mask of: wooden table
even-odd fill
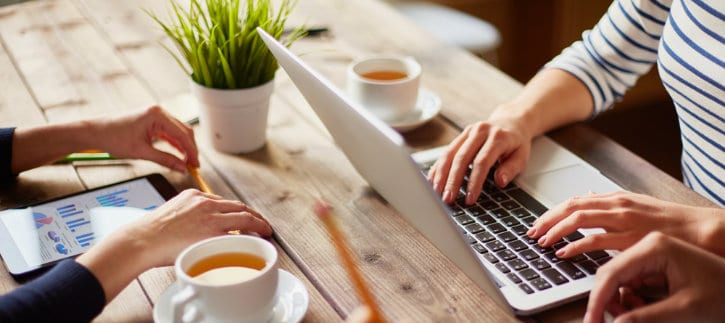
[[[202,173],[216,192],[228,198],[241,199],[266,215],[275,228],[275,240],[282,253],[281,266],[304,281],[312,299],[304,322],[339,322],[359,303],[322,226],[311,211],[311,204],[320,193],[333,205],[361,267],[388,319],[397,320],[407,317],[419,322],[504,322],[513,321],[556,322],[581,320],[585,302],[580,301],[528,318],[511,318],[367,186],[341,153],[284,72],[278,72],[271,107],[267,146],[256,152],[238,156],[222,154],[212,149],[200,135]],[[27,126],[115,114],[162,102],[171,109],[195,104],[188,94],[188,78],[157,42],[169,42],[140,8],[164,13],[166,1],[57,0],[32,2],[0,8],[0,126]],[[292,49],[339,86],[343,85],[345,66],[355,58],[369,54],[386,53],[414,55],[424,68],[423,86],[439,94],[444,102],[442,117],[405,136],[409,145],[416,150],[447,144],[466,125],[487,117],[495,106],[513,97],[522,86],[477,58],[436,41],[378,0],[300,0],[291,23],[329,26],[330,36],[300,40]],[[624,188],[670,200],[699,205],[711,205],[708,201],[613,142],[580,124],[552,132],[552,137],[601,170]],[[54,197],[153,172],[161,172],[180,190],[195,186],[191,179],[146,161],[125,161],[112,164],[100,163],[46,166],[21,174],[17,184],[0,190],[0,208],[6,208]],[[169,266],[145,272],[108,305],[97,321],[151,321],[153,304],[175,278]],[[18,286],[3,267],[0,271],[0,292],[6,292]]]

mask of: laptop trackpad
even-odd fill
[[[578,164],[558,169],[521,178],[518,180],[518,184],[548,207],[552,207],[560,203],[573,196],[585,195],[590,192],[599,193],[603,193],[622,189],[610,180],[594,169]]]

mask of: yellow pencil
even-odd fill
[[[370,323],[384,323],[386,322],[381,314],[380,310],[368,288],[346,244],[343,236],[336,224],[334,217],[331,215],[330,206],[321,200],[318,200],[314,206],[315,212],[325,225],[340,256],[344,266],[353,282],[355,288],[363,303],[368,306],[371,312]]]
[[[197,168],[190,165],[187,165],[187,170],[188,168],[189,173],[194,179],[197,183],[201,191],[206,193],[213,194],[215,194],[213,192],[206,182],[200,175]]]

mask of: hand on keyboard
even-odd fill
[[[725,210],[719,209],[694,207],[660,200],[649,196],[627,192],[612,192],[604,194],[594,194],[584,197],[575,197],[553,208],[540,217],[526,234],[530,237],[539,240],[540,246],[549,246],[581,228],[604,228],[606,233],[591,235],[573,242],[556,253],[557,257],[570,257],[578,254],[595,250],[623,250],[633,245],[649,232],[656,231],[672,236],[725,256],[725,237],[714,233],[716,229],[725,230]]]
[[[508,117],[497,118],[495,112],[488,121],[476,123],[467,127],[459,136],[452,141],[446,153],[442,155],[429,172],[428,177],[436,192],[442,194],[442,198],[445,203],[449,204],[455,201],[460,188],[465,184],[465,203],[469,205],[474,203],[478,198],[485,180],[494,164],[499,163],[494,177],[496,184],[500,187],[504,187],[525,168],[530,153],[532,136],[526,132],[526,128],[520,125],[521,120]],[[474,166],[466,185],[464,181],[464,176],[469,168],[469,164]]]

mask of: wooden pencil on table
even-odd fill
[[[345,268],[353,283],[356,290],[364,305],[368,306],[371,312],[370,323],[386,323],[375,300],[361,274],[352,255],[351,255],[344,238],[338,227],[334,218],[331,214],[330,206],[319,199],[314,206],[315,212],[322,221],[331,237],[334,245],[338,252]]]

